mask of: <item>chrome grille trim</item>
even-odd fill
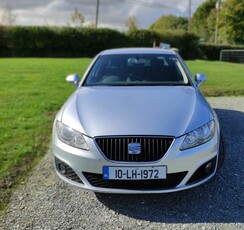
[[[96,137],[95,142],[97,146],[101,152],[107,159],[115,161],[134,162],[148,162],[160,160],[166,153],[172,144],[174,139],[173,137],[157,136],[109,136],[107,137]],[[141,143],[141,154],[136,155],[132,154],[128,154],[128,147],[129,143]]]

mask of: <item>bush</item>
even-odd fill
[[[2,48],[0,54],[1,56],[16,57],[33,57],[53,56],[52,54],[56,52],[54,49],[56,42],[55,35],[54,31],[46,27],[23,27],[18,26],[14,27],[5,27],[3,31],[5,49],[2,53]]]
[[[209,60],[219,60],[220,58],[220,54],[221,50],[226,49],[244,49],[244,46],[239,46],[223,45],[205,44],[200,44],[199,46],[200,50],[200,54],[201,53],[199,57],[202,59]]]
[[[128,45],[128,38],[126,35],[115,30],[107,29],[78,28],[66,27],[44,27],[34,26],[28,27],[16,26],[14,27],[0,27],[0,56],[17,57],[76,57],[93,56],[102,50],[110,48],[121,47]]]
[[[163,43],[167,43],[171,45],[171,47],[177,48],[184,59],[192,59],[196,58],[199,53],[198,44],[198,38],[196,35],[182,31],[175,31],[177,32],[172,31],[152,30],[134,30],[136,31],[129,32],[128,35],[130,37],[132,46],[139,47],[152,47],[154,42],[156,42],[156,44]]]
[[[93,56],[99,52],[106,49],[117,48],[128,46],[129,40],[127,36],[123,33],[121,33],[115,30],[107,29],[93,29],[85,28],[81,30],[81,31],[85,38],[83,54],[83,56]]]
[[[85,28],[59,27],[31,26],[21,27],[23,26],[15,26],[13,27],[0,27],[0,56],[5,57],[92,57],[103,50],[111,48],[128,47],[152,47],[154,42],[158,43],[162,42],[171,44],[171,46],[179,49],[181,55],[186,59],[192,59],[197,57],[198,53],[198,48],[197,43],[198,39],[195,35],[184,32],[170,32],[150,30],[139,30],[131,31],[128,33],[123,33],[115,30],[103,28],[99,29]]]
[[[10,56],[8,55],[9,53],[11,48],[8,41],[9,41],[9,35],[8,37],[9,32],[7,28],[3,26],[0,26],[0,57]]]
[[[130,41],[130,46],[135,47],[152,47],[154,42],[159,43],[161,39],[161,37],[159,33],[155,31],[149,30],[132,30],[134,31],[129,31],[127,35],[129,37]]]
[[[194,34],[185,32],[186,31],[174,31],[176,32],[170,31],[166,31],[168,32],[161,32],[162,37],[166,42],[171,44],[171,46],[176,48],[180,51],[179,52],[184,59],[196,59],[199,54],[198,42],[199,38]]]

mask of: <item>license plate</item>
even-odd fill
[[[104,166],[103,169],[103,179],[108,180],[141,180],[160,179],[166,179],[167,175],[167,170],[166,166],[145,167],[114,167]]]

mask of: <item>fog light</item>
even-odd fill
[[[61,174],[65,174],[66,172],[66,167],[63,163],[59,163],[58,166],[59,171]]]
[[[211,162],[207,164],[205,168],[205,171],[208,175],[212,170],[213,164]]]

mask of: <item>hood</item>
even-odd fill
[[[188,86],[153,86],[103,87],[82,87],[75,92],[67,102],[64,108],[62,118],[62,122],[82,133],[91,137],[113,135],[162,135],[178,137],[195,129],[206,123],[212,119],[213,115],[210,107],[200,92],[196,88]]]

